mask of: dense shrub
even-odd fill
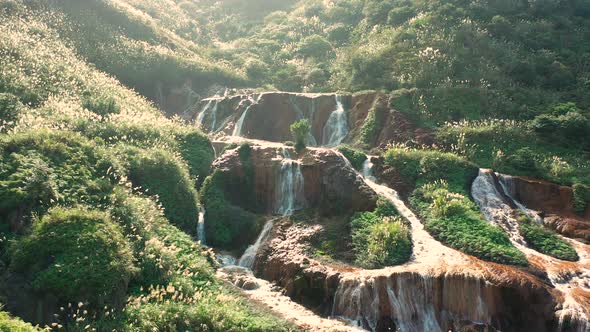
[[[567,103],[563,104],[559,104],[553,108],[549,114],[543,114],[538,116],[530,122],[530,127],[542,138],[560,142],[564,144],[575,142],[578,144],[587,144],[590,139],[590,119],[579,110],[574,103]]]
[[[225,186],[226,179],[223,173],[216,171],[203,182],[200,194],[202,204],[206,210],[205,219],[205,227],[208,245],[229,249],[245,249],[256,236],[259,229],[255,215],[231,204],[227,199],[223,189]]]
[[[590,208],[590,186],[581,183],[577,183],[573,185],[574,203],[574,209],[578,214],[583,215],[588,208]]]
[[[382,216],[375,212],[365,212],[363,213],[357,213],[352,219],[351,225],[352,237],[352,242],[356,258],[355,262],[359,265],[368,268],[378,268],[386,266],[399,265],[409,260],[412,252],[412,243],[410,230],[400,217],[392,217]]]
[[[4,133],[12,128],[17,120],[23,107],[19,100],[15,95],[8,93],[0,93],[0,133]]]
[[[167,218],[174,224],[189,234],[193,234],[196,229],[198,213],[197,192],[194,184],[183,161],[163,149],[155,149],[143,150],[130,147],[120,149],[120,153],[125,160],[129,175],[129,179],[134,187],[141,187],[147,194],[157,196],[163,207]]]
[[[41,213],[52,204],[57,203],[67,206],[83,203],[97,206],[106,203],[117,177],[120,167],[111,155],[93,143],[79,135],[71,132],[62,132],[43,130],[25,132],[0,138],[0,196],[3,200],[0,204],[0,209],[3,213],[1,219],[6,218],[14,213],[21,214],[35,211]]]
[[[364,162],[367,160],[367,156],[362,152],[345,145],[343,145],[338,147],[338,151],[340,151],[350,162],[354,168],[358,171],[362,171]]]
[[[399,265],[409,260],[412,252],[412,242],[409,223],[399,216],[397,209],[390,201],[383,197],[379,197],[375,211],[369,212],[356,213],[351,220],[351,233],[353,249],[356,257],[355,262],[359,265],[368,268],[378,268],[386,266]]]
[[[32,332],[41,331],[39,329],[18,319],[11,317],[8,313],[4,312],[0,312],[0,331],[7,332]]]
[[[88,94],[83,97],[82,106],[86,109],[104,118],[115,114],[120,114],[121,110],[115,99],[111,97],[93,97]]]
[[[202,183],[206,177],[210,174],[211,169],[211,165],[214,159],[214,151],[207,136],[200,132],[195,130],[191,130],[176,134],[176,138],[180,146],[179,150],[183,158],[187,163],[191,175],[197,179],[198,183]]]
[[[309,135],[311,130],[311,125],[308,119],[303,119],[291,124],[290,128],[292,135],[295,140],[295,146],[297,150],[305,149],[305,142]]]
[[[544,254],[560,259],[570,261],[577,261],[579,257],[572,245],[561,238],[553,232],[534,222],[525,215],[519,217],[519,231],[529,246],[530,247]]]
[[[459,156],[449,153],[444,153],[432,150],[418,150],[410,149],[392,148],[385,153],[385,165],[394,169],[400,174],[401,178],[409,184],[415,186],[419,186],[426,183],[442,179],[446,180],[451,190],[458,192],[468,192],[472,181],[478,175],[478,167],[472,163]]]
[[[475,204],[464,195],[449,191],[449,186],[444,182],[425,184],[416,190],[411,199],[412,206],[417,210],[425,222],[425,228],[434,238],[451,247],[487,261],[515,265],[528,265],[525,255],[512,245],[507,235],[503,230],[488,223],[483,217]]]
[[[96,309],[108,304],[120,307],[124,302],[127,285],[135,269],[133,265],[133,257],[127,240],[124,238],[120,227],[113,223],[107,214],[82,208],[55,208],[35,224],[30,234],[15,244],[11,260],[11,270],[29,273],[31,283],[37,291],[55,296],[64,303],[71,302],[89,301]]]

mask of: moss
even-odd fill
[[[361,129],[359,139],[361,144],[368,146],[374,146],[380,132],[384,124],[385,110],[386,109],[375,103],[370,110]]]
[[[88,301],[97,309],[105,304],[119,305],[123,303],[127,285],[135,269],[131,250],[119,227],[113,223],[108,214],[83,208],[55,208],[34,225],[31,234],[16,243],[11,258],[10,268],[15,271],[28,273],[35,290],[44,294],[51,294],[60,299],[62,303]]]
[[[523,215],[519,219],[519,231],[529,246],[530,247],[544,254],[560,259],[570,261],[577,261],[579,257],[573,246],[553,232],[545,228],[541,225],[535,223],[529,218]]]

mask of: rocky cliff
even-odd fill
[[[369,92],[350,95],[293,93],[279,92],[265,92],[267,93],[208,98],[201,101],[195,117],[203,129],[216,137],[225,136],[233,136],[277,142],[282,142],[292,140],[289,127],[293,122],[303,119],[309,119],[311,126],[311,134],[308,145],[326,145],[329,140],[326,127],[332,114],[341,102],[345,112],[347,135],[340,143],[356,144],[369,147],[384,146],[390,143],[398,143],[415,142],[421,144],[432,144],[432,135],[428,131],[415,125],[407,116],[389,107],[387,95],[377,92]]]

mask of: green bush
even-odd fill
[[[121,110],[115,99],[111,97],[93,97],[87,94],[83,97],[82,106],[86,109],[104,118],[115,114],[120,114]]]
[[[295,140],[295,146],[297,150],[301,150],[305,148],[305,141],[308,137],[311,130],[311,125],[308,119],[303,119],[291,124],[290,128],[292,135]]]
[[[180,146],[179,150],[183,158],[187,163],[191,175],[197,179],[198,183],[202,184],[203,180],[211,173],[211,164],[213,163],[215,155],[213,148],[208,137],[199,131],[193,130],[192,130],[176,134],[176,138]]]
[[[196,230],[198,212],[197,193],[195,186],[183,161],[163,149],[155,149],[143,150],[131,147],[121,148],[120,154],[126,162],[130,180],[134,187],[140,187],[148,194],[157,196],[164,209],[166,217],[174,224],[189,234],[194,234]]]
[[[0,133],[4,133],[13,128],[18,118],[23,107],[19,100],[15,95],[8,93],[0,93]]]
[[[37,328],[16,318],[12,318],[8,313],[4,312],[0,312],[0,331],[7,332],[37,332],[41,330]]]
[[[573,142],[585,145],[590,141],[590,119],[581,113],[574,103],[566,103],[564,104],[559,104],[552,109],[550,114],[543,114],[538,116],[530,122],[530,127],[542,138],[560,142],[566,145]]]
[[[524,254],[514,247],[503,230],[490,224],[484,219],[476,205],[464,195],[449,191],[449,186],[444,182],[425,184],[415,191],[410,201],[412,205],[419,213],[425,222],[425,228],[434,238],[451,247],[484,260],[505,264],[526,266],[528,263]]]
[[[581,183],[577,183],[573,185],[574,203],[574,209],[578,214],[583,215],[588,208],[590,208],[590,186]]]
[[[34,288],[39,292],[56,296],[62,303],[88,301],[97,309],[107,304],[120,306],[124,303],[127,286],[131,277],[136,271],[132,254],[129,244],[122,234],[121,228],[114,224],[106,213],[89,210],[85,208],[54,208],[33,226],[32,232],[14,245],[10,268],[14,271],[27,273]]]
[[[442,179],[446,180],[449,186],[452,191],[468,193],[470,188],[471,183],[478,173],[479,169],[476,165],[454,154],[441,152],[432,150],[423,150],[392,148],[385,153],[385,165],[394,169],[399,173],[402,179],[412,186],[420,186],[426,183]]]
[[[345,145],[342,145],[338,147],[338,151],[340,151],[350,162],[354,168],[358,171],[362,171],[364,162],[367,160],[367,156],[362,152]]]
[[[8,216],[15,212],[36,212],[41,213],[52,204],[59,203],[66,206],[72,206],[82,203],[97,206],[108,202],[108,196],[117,180],[120,167],[113,156],[92,142],[75,133],[64,131],[34,130],[11,135],[0,138],[0,194],[1,199],[0,208],[3,216]]]
[[[256,237],[260,228],[257,224],[256,216],[238,207],[233,205],[228,201],[224,192],[225,181],[231,181],[226,179],[225,175],[219,171],[216,171],[206,179],[201,189],[200,195],[202,204],[206,210],[205,219],[205,227],[208,245],[228,249],[232,249],[243,250],[249,245],[252,239]]]
[[[377,268],[401,264],[409,260],[412,252],[412,243],[410,230],[400,217],[388,217],[379,215],[377,212],[363,212],[354,215],[351,222],[352,243],[356,258],[355,263],[363,267],[370,268]]]
[[[577,261],[579,257],[572,245],[561,238],[553,232],[534,222],[528,217],[523,215],[519,219],[519,231],[529,246],[530,247],[544,254],[560,259],[570,261]]]

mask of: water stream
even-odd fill
[[[242,130],[244,122],[251,108],[259,103],[262,96],[262,94],[260,94],[255,98],[253,98],[250,94],[247,98],[247,101],[250,103],[240,117],[234,128],[232,135],[235,136],[242,136]]]
[[[202,245],[206,245],[205,226],[205,209],[201,208],[199,212],[198,218],[197,231],[197,239]]]
[[[580,257],[579,262],[566,262],[543,254],[528,247],[525,241],[519,233],[518,229],[517,212],[510,206],[510,202],[524,213],[540,219],[540,216],[513,198],[515,194],[506,176],[494,174],[491,170],[481,169],[478,176],[472,186],[472,196],[479,206],[482,212],[488,221],[504,229],[508,234],[513,244],[526,255],[529,260],[545,270],[550,281],[564,296],[564,301],[561,309],[556,312],[561,331],[564,321],[573,321],[575,326],[574,331],[583,332],[590,332],[590,326],[588,314],[588,309],[585,304],[578,301],[577,292],[590,292],[590,255],[588,251],[588,246],[571,239],[563,238],[574,246]]]
[[[304,192],[304,179],[301,170],[301,162],[298,160],[293,160],[287,148],[282,148],[282,155],[281,166],[279,172],[279,181],[277,181],[275,204],[275,213],[283,216],[290,215],[295,211],[304,207],[305,203]]]
[[[336,109],[332,112],[323,129],[323,134],[322,145],[328,147],[334,147],[339,145],[344,139],[348,134],[348,121],[346,112],[341,101],[341,96],[336,96]]]

